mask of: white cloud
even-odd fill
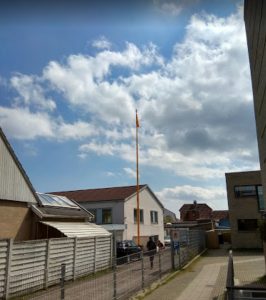
[[[127,176],[129,176],[131,178],[136,178],[136,170],[135,170],[131,168],[125,167],[127,168],[123,168],[123,169]]]
[[[188,24],[184,40],[175,45],[172,56],[167,62],[163,59],[155,45],[150,44],[142,48],[127,42],[125,49],[121,51],[100,50],[95,56],[71,55],[63,62],[52,61],[44,68],[42,76],[16,75],[11,80],[13,86],[21,95],[15,106],[37,107],[37,112],[33,113],[28,109],[19,107],[11,109],[1,108],[0,120],[16,138],[32,139],[40,136],[60,140],[76,139],[82,141],[79,150],[79,157],[84,158],[90,153],[107,156],[116,156],[127,162],[135,162],[134,128],[135,124],[135,108],[138,108],[141,124],[139,140],[140,146],[140,166],[150,166],[169,170],[179,176],[202,180],[223,177],[225,171],[251,169],[258,166],[252,98],[245,33],[242,15],[239,11],[229,17],[221,18],[205,14],[193,16]],[[83,122],[82,117],[71,123],[66,122],[62,116],[56,116],[56,107],[49,106],[45,92],[48,87],[64,96],[65,102],[76,112],[83,116],[90,115],[92,123]],[[21,127],[25,119],[27,130]],[[54,116],[48,114],[52,109]]]
[[[38,77],[34,76],[20,74],[16,74],[11,78],[10,82],[12,87],[16,90],[19,95],[20,96],[16,97],[16,102],[21,103],[27,107],[31,106],[29,105],[34,105],[38,108],[47,110],[52,111],[56,108],[56,106],[55,102],[51,99],[46,99],[44,95],[44,91],[41,85],[38,81],[39,81]]]
[[[45,113],[31,113],[28,109],[20,108],[5,108],[0,106],[0,122],[1,126],[5,131],[8,135],[14,138],[26,140],[34,139],[40,137],[50,138],[54,136],[54,128],[53,124],[50,119],[49,115]]]
[[[58,138],[67,139],[65,140],[72,139],[82,139],[93,136],[98,135],[97,129],[93,125],[80,121],[78,121],[72,124],[67,124],[65,123],[59,124],[57,134],[58,134]]]
[[[112,44],[111,43],[105,36],[100,36],[100,37],[92,42],[92,46],[99,49],[108,49],[108,50],[110,49]]]
[[[183,204],[192,204],[195,199],[199,203],[205,203],[209,205],[213,210],[227,209],[227,205],[225,205],[227,197],[226,192],[224,187],[205,187],[205,188],[197,186],[185,185],[181,185],[171,188],[165,188],[160,191],[156,192],[156,194],[158,197],[167,208],[177,213],[177,216],[179,216],[179,210]]]

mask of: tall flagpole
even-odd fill
[[[137,188],[136,193],[137,191],[137,242],[139,246],[140,244],[140,216],[139,199],[139,164],[138,147],[138,133],[139,123],[138,119],[137,110],[136,111],[136,172]]]

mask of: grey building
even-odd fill
[[[247,172],[226,173],[227,197],[228,199],[229,215],[231,230],[232,249],[245,248],[262,248],[262,242],[258,228],[259,222],[262,218],[262,214],[264,210],[263,188],[261,182],[261,175],[260,171],[251,171]]]

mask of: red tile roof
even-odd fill
[[[68,191],[54,192],[50,192],[51,194],[58,195],[62,195],[74,200],[78,202],[88,202],[101,201],[105,201],[124,200],[130,196],[136,193],[136,187],[134,184],[134,186],[112,187],[106,188],[90,189],[80,190]],[[148,185],[140,185],[139,188],[140,190]]]
[[[211,219],[212,210],[207,204],[203,203],[199,204],[198,203],[195,203],[191,204],[185,204],[181,207],[179,211],[180,211],[181,219],[184,221],[188,219],[190,222],[193,218],[194,220],[199,219]],[[197,212],[193,217],[191,214],[192,212]]]
[[[215,210],[217,211],[213,211],[212,214],[212,219],[215,220],[229,219],[229,214],[228,210]]]

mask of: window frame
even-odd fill
[[[151,210],[150,213],[150,218],[151,224],[158,224],[158,211]]]
[[[113,219],[112,212],[112,208],[102,208],[102,214],[101,212],[102,217],[102,221],[101,224],[112,224]],[[108,212],[106,211],[110,212],[110,222],[105,222],[104,213],[104,212]]]
[[[237,228],[238,232],[253,232],[257,231],[258,227],[258,219],[237,219]],[[251,221],[253,221],[257,224],[252,224]],[[241,221],[242,223],[243,226],[241,226]],[[244,224],[245,223],[247,224]],[[250,226],[251,225],[253,226]]]
[[[143,209],[139,209],[140,213],[140,224],[144,224],[144,211]],[[137,224],[137,208],[134,208],[133,216],[134,222],[134,224]]]

